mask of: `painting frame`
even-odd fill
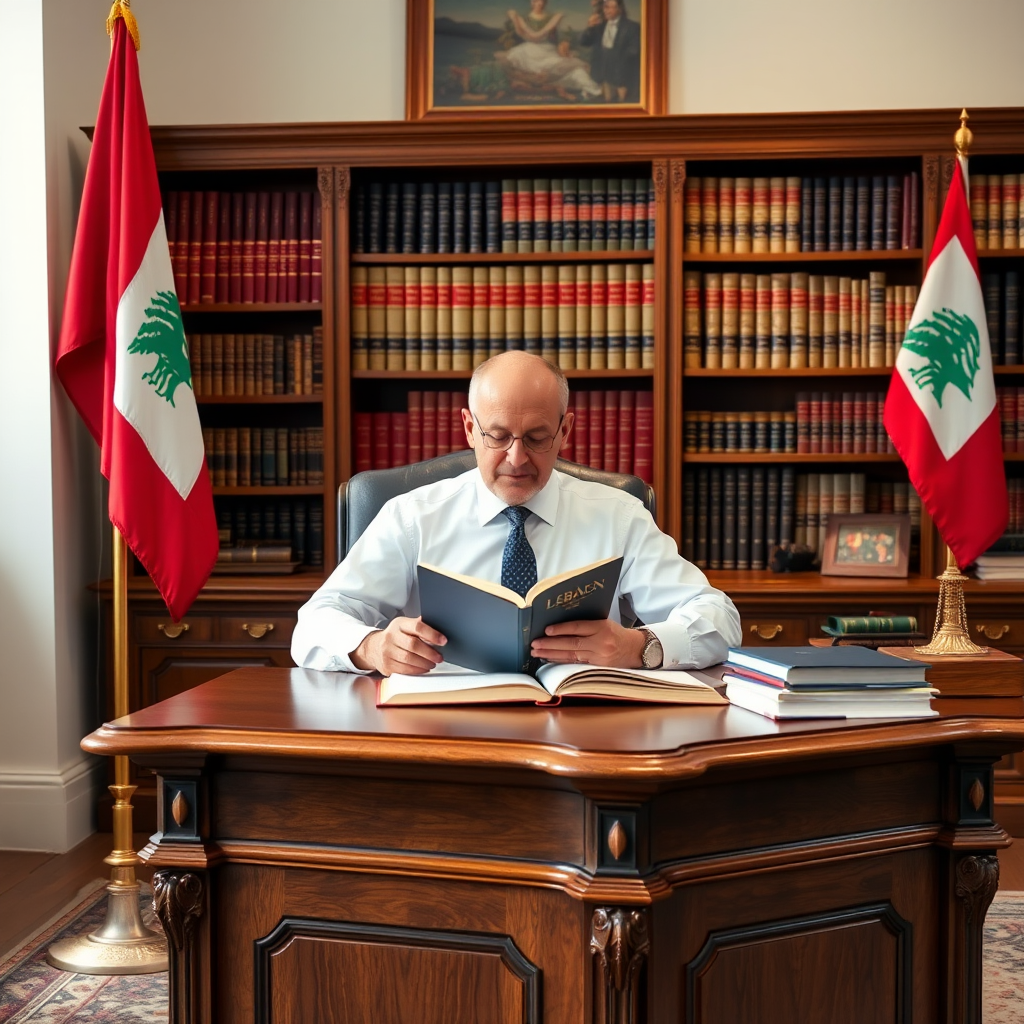
[[[477,104],[460,98],[457,102],[435,94],[435,23],[438,10],[445,11],[456,0],[407,0],[406,95],[406,120],[415,121],[427,119],[464,120],[500,119],[651,116],[665,113],[667,77],[668,0],[626,0],[628,13],[638,5],[640,9],[640,42],[639,97],[636,102],[540,102],[518,103],[506,102],[504,98]],[[581,0],[566,0],[574,7],[581,7]],[[530,6],[521,1],[508,7]]]
[[[911,526],[909,514],[871,513],[829,514],[821,566],[821,575],[893,578],[907,578],[909,571],[909,557]],[[884,561],[878,561],[877,545],[865,545],[860,534],[871,533],[873,539],[877,536],[888,550]],[[850,535],[858,536],[856,545],[847,544],[845,538]],[[862,550],[865,557],[857,557]]]

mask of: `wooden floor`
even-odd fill
[[[107,877],[110,870],[101,862],[112,848],[112,836],[107,833],[96,833],[64,855],[0,851],[0,955],[14,947],[37,930],[70,903],[82,888],[95,879]],[[1024,891],[1024,839],[1018,839],[1009,849],[1000,853],[1000,890]],[[139,849],[147,842],[148,836],[136,835],[135,848]],[[138,873],[141,880],[148,880],[152,873],[143,868]]]

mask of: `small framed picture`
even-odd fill
[[[460,118],[663,114],[665,99],[668,0],[407,0],[407,120],[431,117]]]
[[[822,575],[881,577],[907,577],[909,564],[910,530],[910,517],[906,515],[882,514],[830,514],[828,520],[821,570]]]

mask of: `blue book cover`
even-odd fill
[[[778,648],[742,647],[729,649],[727,666],[742,673],[755,673],[783,682],[792,689],[851,686],[909,686],[925,684],[926,663],[906,660],[863,647],[849,646],[824,647],[803,646]]]

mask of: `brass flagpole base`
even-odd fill
[[[938,578],[940,584],[935,625],[931,641],[925,646],[914,648],[916,653],[935,656],[974,656],[988,653],[989,648],[979,646],[969,639],[963,585],[967,578],[961,573],[951,550],[947,550],[947,567]]]

